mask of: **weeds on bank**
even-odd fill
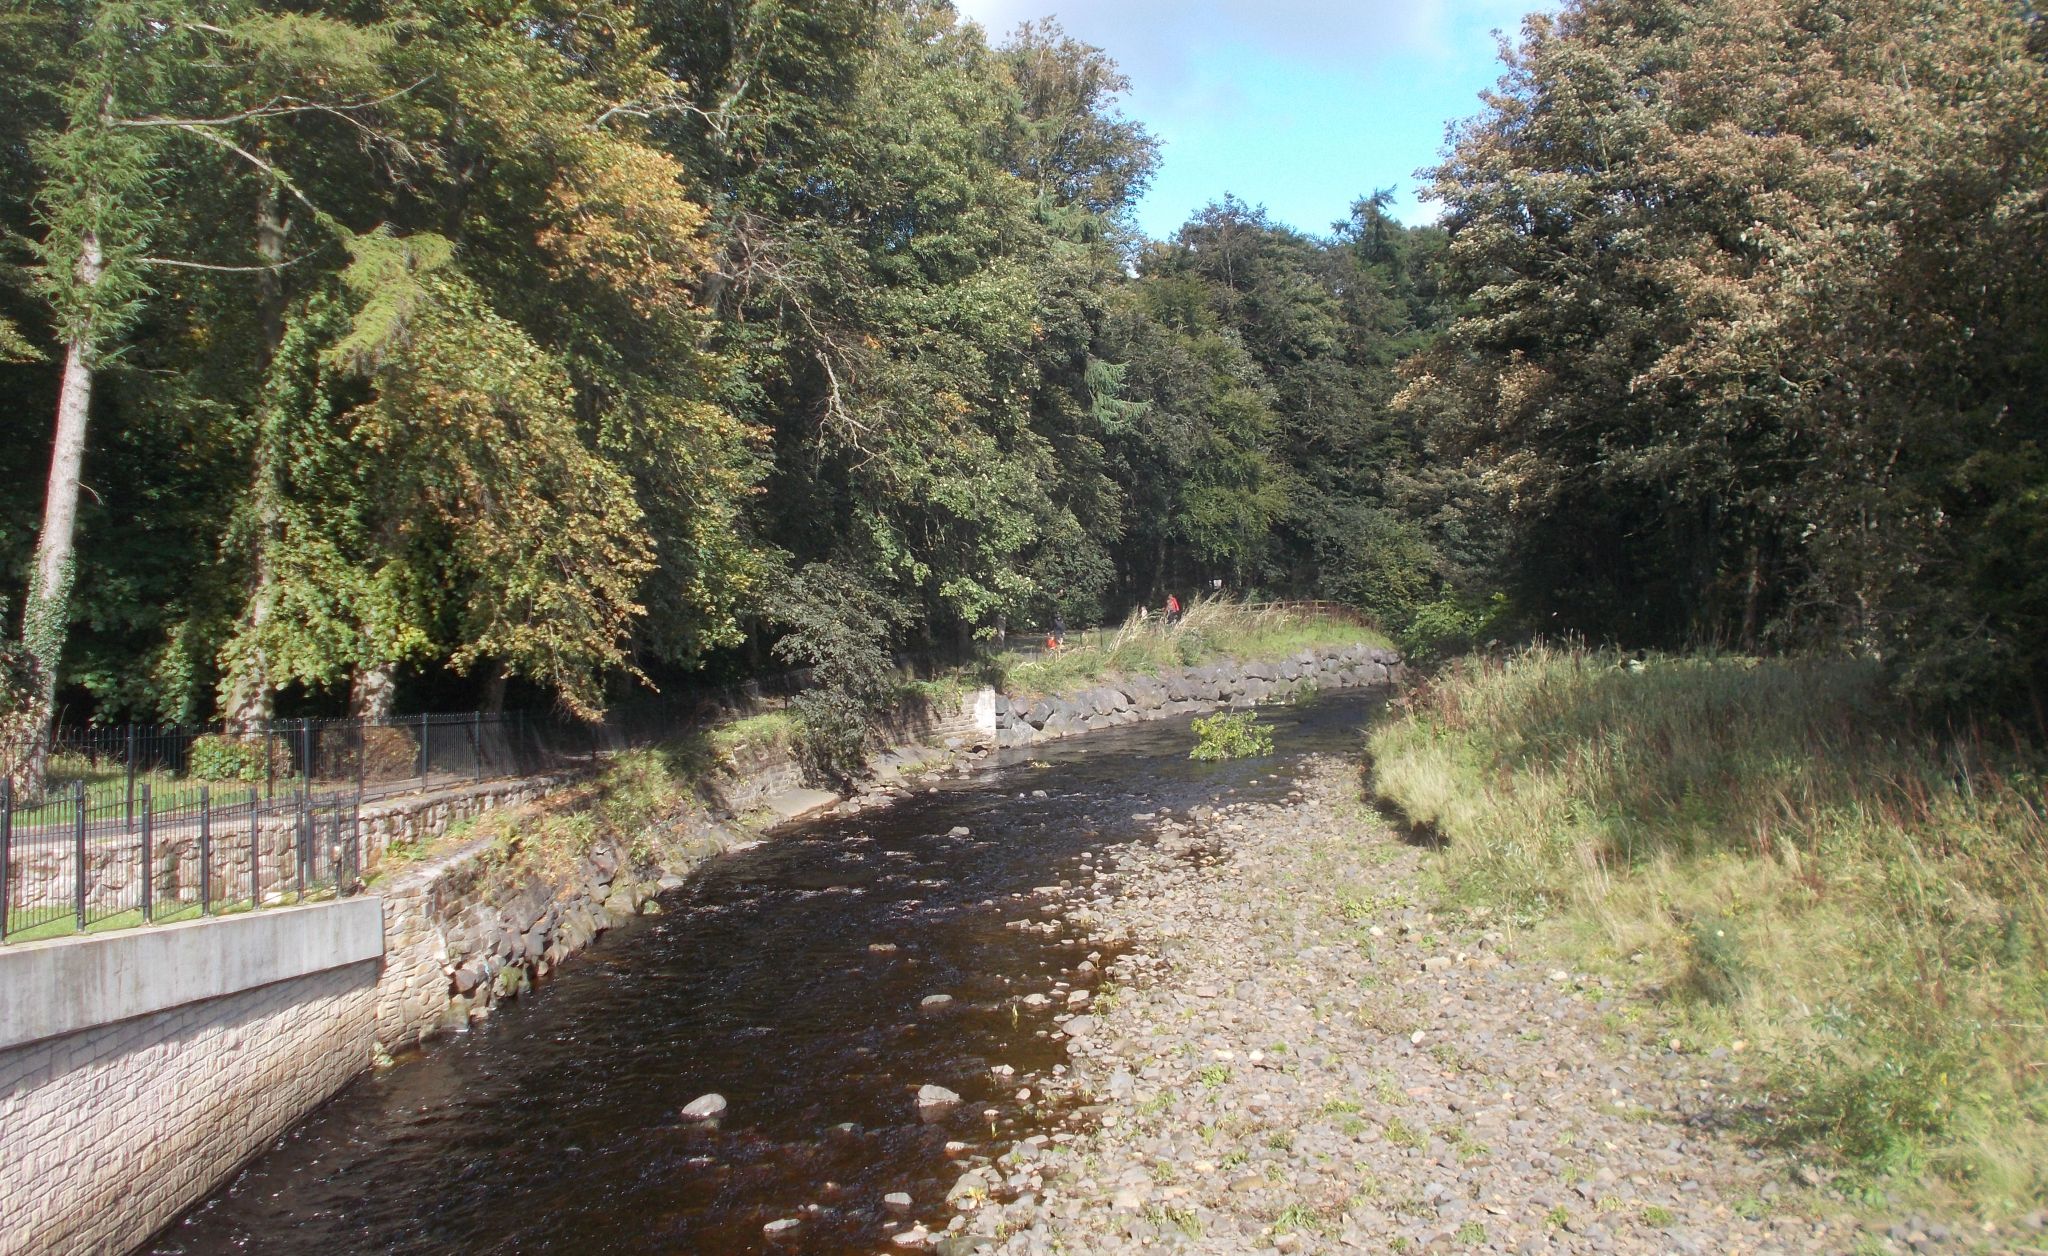
[[[1968,730],[1940,735],[1919,729],[1886,697],[1874,664],[1840,659],[1650,658],[1539,648],[1502,660],[1462,660],[1371,735],[1374,788],[1447,843],[1433,858],[1447,896],[1549,919],[1559,942],[1638,980],[1666,1001],[1693,1041],[1729,1046],[1760,1086],[1758,1131],[1787,1143],[1832,1145],[1854,1175],[1940,1182],[1994,1212],[2027,1206],[2048,1191],[2048,838],[2040,752]]]

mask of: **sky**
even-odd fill
[[[1433,221],[1437,208],[1417,200],[1417,170],[1434,163],[1443,149],[1446,125],[1480,111],[1478,95],[1498,78],[1496,30],[1512,35],[1535,0],[955,0],[956,7],[999,42],[1022,21],[1052,15],[1073,36],[1107,50],[1133,82],[1124,110],[1162,142],[1161,166],[1138,210],[1139,225],[1153,238],[1167,238],[1195,211],[1228,193],[1267,210],[1278,221],[1319,235],[1346,216],[1351,202],[1384,187],[1395,190],[1395,213],[1408,224]]]

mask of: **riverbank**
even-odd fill
[[[1489,906],[1529,925],[1534,945],[1577,957],[1656,1011],[1686,1041],[1740,1056],[1748,1089],[1746,1133],[1812,1159],[1844,1194],[2012,1219],[2048,1205],[2048,816],[2042,800],[2043,757],[2021,734],[1923,726],[1888,691],[1878,663],[1852,658],[1623,657],[1581,650],[1531,649],[1500,660],[1466,660],[1440,674],[1373,733],[1374,788],[1447,842],[1438,870],[1449,902]]]
[[[496,810],[420,844],[391,846],[372,887],[385,898],[386,962],[376,1001],[378,1058],[484,1018],[621,921],[660,909],[655,897],[713,857],[750,842],[777,823],[826,809],[854,813],[886,806],[927,788],[935,776],[967,774],[999,760],[1003,752],[1115,727],[1348,689],[1387,686],[1404,676],[1399,654],[1373,643],[1301,644],[1337,631],[1332,621],[1215,607],[1168,633],[1129,633],[1124,645],[1099,648],[1080,666],[1093,683],[1072,693],[957,689],[899,709],[883,722],[860,789],[843,795],[809,774],[798,746],[738,738],[729,729],[689,743],[616,755],[601,770],[522,806]],[[1208,651],[1221,641],[1289,648],[1272,658],[1225,658],[1127,675],[1099,671],[1103,659],[1156,666],[1161,648]]]
[[[1742,1142],[1729,1129],[1742,1096],[1738,1060],[1726,1050],[1696,1051],[1642,1022],[1625,984],[1531,952],[1521,933],[1483,908],[1441,914],[1425,854],[1364,804],[1356,765],[1324,758],[1299,778],[1292,801],[1160,819],[1158,842],[1121,847],[1065,898],[1065,919],[1123,950],[1086,1006],[1066,1021],[1071,1061],[1066,1075],[1023,1079],[1073,1108],[1065,1130],[1021,1142],[989,1169],[968,1171],[939,1210],[898,1242],[949,1253],[1446,1251],[1565,1252],[1782,1252],[2019,1250],[2039,1237],[2021,1227],[1958,1235],[1913,1218],[1870,1224],[1802,1185],[1796,1165]]]

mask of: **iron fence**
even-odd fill
[[[406,715],[382,719],[281,719],[247,731],[212,725],[60,726],[53,730],[46,788],[34,798],[15,793],[0,774],[0,943],[241,910],[321,894],[344,895],[359,889],[363,878],[362,807],[389,797],[579,767],[606,753],[669,740],[725,716],[779,701],[801,686],[801,678],[776,678],[621,708],[600,724],[519,712]]]
[[[79,778],[34,800],[16,799],[8,782],[0,780],[0,937],[15,942],[100,929],[178,920],[327,895],[346,895],[361,887],[362,865],[357,815],[361,800],[351,791],[301,792],[266,799],[261,788],[199,784],[173,801],[159,799],[151,781],[139,782],[134,799],[106,790],[97,795]]]

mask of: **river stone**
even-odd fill
[[[728,1102],[723,1096],[716,1093],[708,1093],[692,1101],[681,1110],[681,1115],[687,1120],[713,1120],[724,1114],[728,1108]]]
[[[925,1010],[930,1011],[940,1010],[951,1004],[954,1000],[950,994],[936,993],[923,997],[920,1002],[920,1007]]]
[[[917,1094],[917,1105],[920,1118],[926,1122],[937,1121],[961,1103],[961,1098],[955,1091],[933,1084],[926,1084],[919,1087]]]
[[[912,1196],[905,1192],[893,1192],[884,1196],[883,1202],[890,1212],[900,1216],[909,1214],[913,1206]]]
[[[794,1239],[802,1223],[798,1218],[783,1218],[764,1224],[763,1231],[768,1238],[776,1240],[785,1240]]]
[[[1090,1033],[1097,1027],[1098,1023],[1095,1017],[1091,1015],[1074,1016],[1062,1026],[1062,1031],[1069,1037],[1078,1038]]]

